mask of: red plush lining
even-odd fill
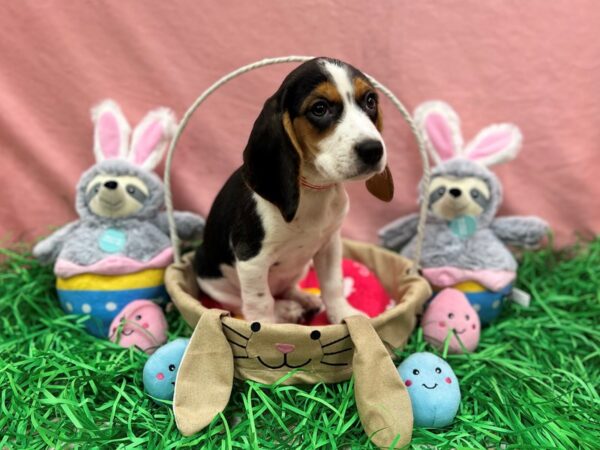
[[[393,302],[375,275],[365,265],[349,259],[344,259],[342,268],[344,280],[344,294],[351,305],[364,312],[370,317],[374,317],[385,311]],[[320,293],[318,281],[314,268],[311,268],[304,280],[300,282],[300,287],[313,293],[318,294]],[[325,325],[329,324],[325,311],[322,311],[311,320],[307,325]],[[222,305],[205,295],[202,295],[199,299],[206,308],[219,308],[224,309]]]

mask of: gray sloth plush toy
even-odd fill
[[[497,124],[486,127],[468,144],[464,145],[458,116],[450,106],[440,100],[422,103],[416,110],[414,116],[416,124],[422,134],[434,163],[430,188],[426,193],[420,185],[420,202],[427,201],[429,205],[422,257],[423,274],[436,289],[452,287],[462,290],[479,313],[482,323],[488,323],[499,314],[502,301],[511,291],[518,264],[506,245],[528,248],[538,246],[548,230],[547,223],[536,217],[510,217],[494,218],[502,202],[502,188],[498,179],[487,167],[514,158],[521,147],[522,138],[519,129],[511,124]],[[414,253],[418,214],[410,214],[391,223],[380,230],[379,235],[383,245],[411,258]]]
[[[77,186],[76,207],[79,219],[63,227],[34,247],[33,254],[44,263],[53,263],[61,305],[67,313],[90,314],[91,320],[85,324],[92,333],[99,336],[113,336],[115,326],[110,325],[117,316],[126,325],[122,332],[126,337],[139,332],[139,340],[149,339],[147,347],[157,344],[156,334],[163,335],[154,328],[167,328],[162,315],[146,307],[147,314],[138,308],[132,318],[132,327],[127,328],[130,312],[124,310],[132,301],[141,299],[160,304],[166,302],[167,297],[163,282],[164,269],[172,262],[173,256],[164,204],[163,183],[152,171],[161,160],[171,138],[176,124],[174,114],[168,108],[160,108],[150,111],[132,132],[117,103],[106,99],[91,111],[94,124],[94,152],[97,163],[83,174]],[[176,212],[175,217],[178,235],[185,240],[200,237],[204,224],[202,217],[186,212]],[[153,318],[146,321],[145,314]]]

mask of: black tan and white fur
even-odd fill
[[[199,285],[204,292],[234,312],[242,314],[247,321],[279,322],[300,322],[307,312],[321,308],[321,299],[300,290],[297,285],[313,261],[320,283],[321,297],[331,323],[340,323],[344,317],[361,313],[348,304],[343,295],[341,264],[342,252],[340,229],[348,208],[348,198],[342,183],[353,180],[366,180],[369,191],[382,200],[390,201],[394,187],[386,165],[386,150],[381,134],[381,114],[376,91],[365,75],[347,63],[327,58],[317,58],[302,64],[287,76],[275,94],[267,100],[254,125],[243,155],[243,165],[232,174],[217,196],[207,219],[203,243],[196,253],[194,264]]]

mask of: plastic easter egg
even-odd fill
[[[464,293],[455,289],[448,288],[441,291],[429,304],[422,318],[421,323],[425,339],[436,348],[442,348],[446,339],[451,334],[448,348],[451,353],[463,353],[463,347],[470,353],[478,347],[481,326],[478,314],[469,302]]]
[[[414,418],[414,425],[418,427],[430,427],[439,428],[444,427],[452,423],[460,405],[461,395],[458,380],[450,365],[443,359],[431,353],[423,352],[413,354],[404,361],[398,368],[399,373],[407,388],[411,400]]]
[[[150,354],[152,353],[167,340],[167,333],[168,325],[161,307],[149,300],[135,300],[129,304],[115,317],[110,326],[110,340],[117,343],[123,347],[128,347],[135,346]]]
[[[172,400],[174,393],[176,377],[182,358],[189,341],[187,338],[179,338],[164,345],[148,358],[143,371],[143,380],[145,391],[154,398],[160,400]]]

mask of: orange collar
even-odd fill
[[[304,187],[315,190],[325,190],[330,188],[334,186],[336,184],[334,183],[321,185],[309,183],[305,178],[301,176],[300,179],[300,184]]]

